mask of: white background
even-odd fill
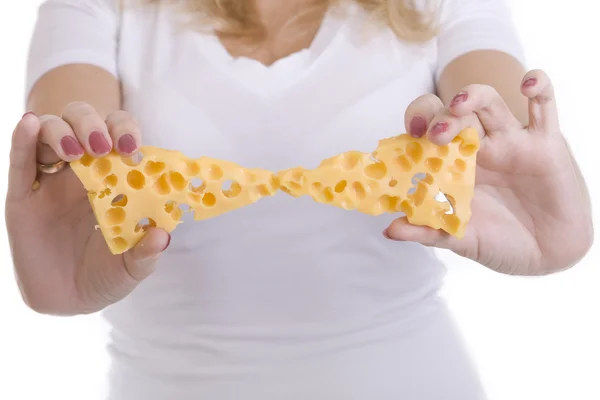
[[[599,400],[600,393],[600,246],[596,245],[578,266],[566,272],[543,278],[516,278],[494,274],[475,264],[444,253],[450,269],[445,293],[462,327],[492,400]],[[37,315],[23,305],[14,281],[5,230],[1,229],[0,236],[0,400],[56,399],[65,400],[103,400],[108,362],[105,350],[107,327],[98,315],[72,318],[59,318]],[[553,1],[543,0],[509,0],[513,7],[513,15],[525,46],[530,68],[542,68],[548,72],[555,83],[563,128],[589,184],[594,204],[600,205],[600,179],[592,176],[600,171],[598,162],[600,129],[600,46],[600,22],[597,18],[600,8],[594,0]],[[0,161],[0,190],[5,193],[7,160],[13,127],[23,112],[22,90],[26,50],[40,0],[0,1],[0,55],[0,148],[4,154]]]

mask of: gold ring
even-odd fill
[[[63,169],[64,169],[67,164],[65,160],[59,160],[58,162],[51,164],[37,164],[37,168],[38,172],[46,174],[54,174],[61,171]]]

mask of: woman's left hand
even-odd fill
[[[405,218],[396,219],[383,234],[392,240],[418,242],[424,245],[449,249],[501,273],[520,275],[542,275],[568,268],[580,260],[590,248],[593,240],[593,230],[590,200],[584,181],[560,129],[552,84],[545,73],[537,70],[527,73],[521,84],[521,93],[529,99],[529,125],[524,127],[511,112],[501,97],[492,87],[483,85],[468,85],[445,108],[439,98],[433,95],[426,95],[414,101],[406,111],[407,130],[416,136],[426,134],[430,141],[440,145],[447,144],[465,127],[474,127],[480,130],[481,146],[477,158],[475,194],[471,204],[472,216],[463,239],[459,240],[442,231],[420,226],[410,225]],[[415,132],[414,117],[425,119],[426,132]]]

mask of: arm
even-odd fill
[[[449,63],[442,71],[437,85],[438,89],[438,95],[446,106],[462,88],[470,84],[479,84],[488,85],[494,88],[506,102],[513,114],[526,126],[528,121],[528,99],[520,93],[520,84],[526,72],[525,69],[519,61],[506,53],[492,50],[481,50],[471,52],[458,57]]]
[[[101,154],[93,151],[88,136],[93,132],[102,132],[107,142],[111,144],[104,121],[108,115],[121,107],[117,62],[118,24],[116,4],[113,0],[46,0],[40,6],[37,20],[30,44],[26,78],[26,89],[27,109],[39,116],[41,122],[40,141],[51,145],[57,154],[68,161],[72,161],[74,153],[61,152],[62,146],[58,143],[68,128],[58,119],[63,118],[70,124],[82,146],[91,154]],[[46,146],[40,146],[37,154],[41,163],[53,163],[57,161],[56,154]]]
[[[31,41],[27,66],[26,96],[28,109],[39,115],[46,114],[60,116],[66,105],[74,101],[88,102],[103,119],[110,113],[120,108],[120,91],[118,79],[117,54],[119,32],[117,2],[113,0],[45,0],[38,9],[38,17]]]
[[[77,101],[86,102],[96,109],[97,113],[103,118],[121,107],[119,83],[114,76],[105,70],[92,65],[82,64],[72,64],[55,68],[51,70],[38,80],[31,90],[27,103],[27,108],[38,115],[53,115],[60,116],[65,107],[70,103]]]

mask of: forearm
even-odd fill
[[[47,114],[61,116],[62,111],[67,104],[77,101],[83,101],[94,107],[100,116],[104,118],[112,112],[120,109],[121,105],[120,85],[117,79],[107,71],[91,65],[75,64],[59,67],[48,72],[35,84],[28,98],[27,109],[39,115]]]

